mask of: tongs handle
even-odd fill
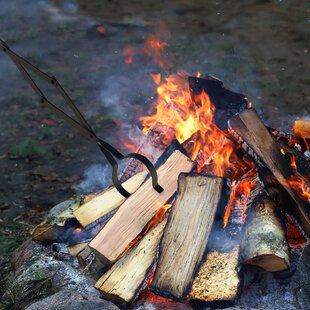
[[[128,158],[135,158],[144,164],[148,170],[152,178],[152,185],[155,190],[160,193],[164,190],[158,183],[158,176],[155,168],[151,162],[143,155],[136,153],[132,153],[124,155],[112,146],[99,138],[97,136],[76,106],[55,77],[48,75],[33,65],[29,62],[12,51],[4,41],[0,39],[0,49],[8,55],[29,84],[40,98],[40,102],[52,110],[56,114],[62,118],[70,124],[95,141],[104,155],[112,166],[112,180],[114,185],[121,195],[127,198],[131,195],[122,185],[118,177],[118,165],[115,157],[120,160]],[[27,71],[26,68],[31,71],[44,80],[53,85],[71,109],[78,120],[77,121],[49,101],[44,94],[31,77]]]

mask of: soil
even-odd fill
[[[288,130],[293,119],[309,115],[310,90],[309,25],[310,6],[308,1],[270,1],[266,0],[236,1],[187,1],[183,0],[163,1],[116,1],[56,0],[52,1],[16,0],[6,1],[0,0],[0,37],[7,42],[12,49],[51,75],[55,75],[86,117],[98,135],[119,149],[125,151],[118,128],[120,123],[127,131],[140,115],[147,113],[155,88],[149,74],[161,71],[159,67],[143,56],[138,56],[131,65],[125,65],[123,50],[130,45],[141,49],[148,34],[166,28],[171,34],[166,55],[170,63],[166,74],[184,70],[193,75],[197,72],[212,74],[223,80],[226,87],[245,94],[262,115],[267,124]],[[0,251],[3,259],[23,241],[32,227],[42,220],[52,206],[78,193],[96,190],[111,181],[106,161],[95,144],[55,116],[38,102],[36,96],[9,59],[1,53],[0,60]],[[57,105],[60,99],[48,88],[47,92]]]

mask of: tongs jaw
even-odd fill
[[[136,153],[132,153],[124,155],[112,146],[99,138],[97,136],[69,96],[59,83],[55,77],[48,75],[12,51],[4,41],[0,39],[0,49],[9,56],[29,84],[40,98],[40,102],[52,110],[53,112],[96,142],[100,149],[108,160],[112,167],[112,180],[114,185],[121,195],[127,198],[131,195],[122,185],[118,177],[118,165],[116,159],[121,160],[129,158],[133,158],[143,163],[148,170],[152,178],[152,185],[155,190],[160,193],[164,190],[158,183],[158,178],[156,170],[152,163],[143,155]],[[47,82],[52,84],[73,112],[77,120],[74,119],[49,101],[41,90],[30,76],[26,69],[28,69]]]

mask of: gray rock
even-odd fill
[[[119,308],[112,303],[108,301],[101,299],[98,294],[84,293],[79,291],[75,291],[64,289],[44,299],[34,303],[30,306],[25,309],[28,310],[82,310],[104,310],[118,310]]]

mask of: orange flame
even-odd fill
[[[155,84],[159,85],[161,80],[161,74],[160,73],[158,74],[151,74],[153,73],[150,74]]]
[[[131,47],[133,46],[126,47],[123,51],[124,56],[125,54],[125,58],[124,60],[126,64],[132,64],[133,62],[133,56],[138,55],[143,55],[152,59],[153,62],[159,64],[162,68],[164,64],[164,52],[165,48],[169,45],[167,43],[162,41],[160,35],[156,34],[149,34],[146,40],[142,49],[140,49],[137,47]]]
[[[195,135],[194,147],[191,151],[191,158],[197,161],[199,165],[198,171],[201,171],[208,166],[215,175],[223,176],[226,169],[232,166],[229,160],[233,150],[233,144],[213,122],[214,106],[211,102],[209,97],[204,91],[200,94],[196,95],[193,102],[188,87],[187,76],[184,72],[168,76],[157,88],[158,98],[156,104],[156,111],[154,115],[140,117],[143,127],[143,133],[147,134],[151,127],[158,123],[173,130],[173,136],[170,131],[164,131],[165,139],[171,142],[175,137],[181,144]]]
[[[242,216],[242,225],[244,222],[246,217],[247,203],[251,190],[252,190],[256,183],[255,179],[244,179],[238,182],[234,181],[233,181],[231,186],[231,190],[230,199],[227,206],[224,216],[224,228],[227,226],[228,222],[231,212],[233,206],[235,205],[240,209]]]
[[[288,181],[289,185],[295,190],[297,191],[297,192],[301,198],[310,202],[310,187],[305,178],[300,175],[296,173],[297,174],[292,175],[290,179]]]

